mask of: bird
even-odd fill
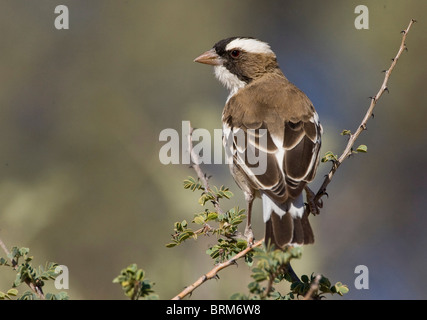
[[[254,241],[251,221],[253,200],[261,197],[265,230],[264,242],[284,251],[289,246],[297,246],[314,243],[314,236],[305,207],[303,193],[305,189],[308,198],[310,190],[307,186],[315,177],[319,161],[319,153],[323,130],[317,113],[312,103],[305,93],[288,80],[280,68],[276,56],[269,44],[254,37],[228,37],[219,41],[209,50],[198,56],[194,61],[213,66],[215,76],[229,91],[222,115],[223,145],[231,174],[239,188],[243,191],[247,208],[247,220],[244,234],[250,244]],[[265,159],[266,167],[264,172],[257,172],[253,164],[249,163],[249,153],[258,154],[260,159]],[[246,139],[238,139],[239,134]]]

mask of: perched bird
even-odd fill
[[[263,205],[263,219],[266,225],[265,241],[282,249],[289,245],[299,245],[313,243],[314,237],[304,205],[303,190],[309,191],[307,184],[314,179],[319,160],[322,130],[317,113],[308,97],[285,77],[279,67],[276,56],[267,43],[248,37],[232,37],[217,42],[211,49],[198,57],[193,61],[214,66],[214,73],[218,80],[229,89],[230,93],[222,114],[223,130],[223,142],[226,153],[230,158],[229,164],[231,173],[239,187],[243,190],[247,204],[247,223],[244,235],[253,243],[253,234],[251,224],[252,203],[255,197],[261,197]],[[253,164],[249,163],[247,155],[251,152],[257,154],[266,161],[266,169],[262,172],[257,172]],[[235,137],[242,133],[245,138],[244,143]],[[267,143],[260,144],[262,136]]]

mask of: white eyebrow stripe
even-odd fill
[[[229,43],[226,47],[226,51],[228,51],[234,49],[239,49],[243,50],[247,52],[255,53],[259,53],[274,54],[269,45],[266,43],[256,39],[238,38]]]

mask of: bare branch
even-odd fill
[[[310,288],[304,297],[303,300],[313,300],[314,295],[318,289],[319,287],[319,283],[322,277],[321,275],[317,275],[313,281],[310,286]]]
[[[351,155],[353,151],[353,147],[356,141],[360,135],[367,127],[367,123],[369,119],[373,116],[373,111],[377,103],[385,91],[389,91],[387,87],[390,76],[396,65],[402,53],[407,49],[405,41],[411,27],[416,22],[413,18],[406,29],[402,31],[402,39],[401,44],[398,51],[396,55],[392,60],[391,66],[386,70],[384,70],[385,76],[382,84],[377,94],[373,97],[371,97],[371,102],[369,107],[361,123],[353,134],[350,135],[348,142],[343,152],[339,158],[335,161],[333,163],[331,170],[325,178],[314,199],[314,204],[315,202],[320,209],[322,206],[321,198],[326,194],[326,189],[328,185],[331,181],[335,173],[341,164]]]
[[[215,194],[210,188],[208,181],[208,179],[201,169],[199,163],[200,163],[199,156],[195,153],[193,149],[192,138],[193,129],[190,122],[189,126],[189,130],[188,141],[189,151],[192,163],[192,167],[196,172],[199,179],[203,184],[204,186],[204,192],[209,192],[213,195]],[[224,213],[220,207],[219,203],[218,198],[215,197],[215,200],[212,201],[215,209],[217,213],[222,214]]]
[[[236,263],[236,261],[244,256],[255,248],[261,246],[264,240],[265,239],[261,239],[253,244],[251,247],[248,247],[237,254],[233,257],[227,261],[219,264],[215,266],[212,270],[202,276],[195,282],[186,288],[180,293],[171,300],[180,300],[189,294],[190,294],[198,287],[208,280],[217,277],[218,272],[225,268],[226,268]]]

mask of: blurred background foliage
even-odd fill
[[[354,9],[361,1],[224,1],[185,0],[181,1],[44,0],[40,1],[0,0],[0,36],[1,42],[0,81],[0,236],[7,245],[30,247],[39,264],[52,260],[69,268],[70,299],[124,299],[122,290],[111,281],[127,264],[136,263],[146,271],[146,278],[156,283],[154,289],[161,299],[169,299],[212,267],[212,261],[205,252],[216,240],[212,238],[200,239],[172,249],[166,248],[175,221],[189,220],[202,209],[197,202],[199,196],[183,189],[181,181],[194,172],[185,165],[162,165],[158,159],[160,131],[166,128],[181,130],[181,121],[189,120],[195,128],[220,129],[221,112],[228,93],[214,78],[210,68],[193,63],[193,59],[221,39],[235,35],[250,35],[270,43],[286,76],[308,95],[318,110],[325,132],[322,154],[330,150],[339,154],[347,140],[339,134],[343,129],[355,130],[369,105],[369,97],[376,93],[401,40],[400,33],[412,18],[419,20],[408,37],[408,50],[399,62],[389,82],[390,94],[384,95],[358,144],[367,144],[369,153],[357,155],[342,165],[328,189],[329,197],[320,216],[311,218],[316,237],[315,245],[305,247],[302,259],[293,265],[298,273],[325,273],[333,282],[340,281],[349,285],[348,299],[426,299],[426,225],[426,96],[427,2],[423,0],[366,0],[370,15],[370,30],[356,30]],[[194,299],[228,298],[235,292],[247,292],[250,270],[243,262],[220,273],[221,280],[208,282],[193,294]],[[244,207],[244,199],[229,175],[226,165],[203,166],[206,172],[213,175],[212,184],[229,186],[236,196],[230,203]],[[70,29],[59,31],[54,28],[55,6],[68,5],[70,13]],[[361,264],[369,267],[369,290],[356,290],[354,268]],[[7,291],[14,276],[0,269],[0,288]],[[259,214],[253,223],[256,236],[262,238],[264,227]],[[322,164],[313,187],[318,185],[331,164]],[[254,209],[260,210],[259,200]]]

